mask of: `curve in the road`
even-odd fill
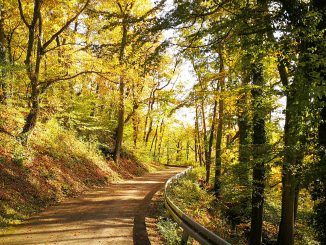
[[[30,219],[24,224],[16,227],[13,233],[0,236],[0,244],[6,245],[23,244],[116,244],[134,244],[145,245],[150,244],[147,234],[145,220],[146,212],[151,199],[155,193],[163,187],[166,180],[178,172],[180,172],[180,168],[170,168],[150,174],[119,183],[112,184],[108,187],[88,192],[78,198],[69,200],[57,205]]]

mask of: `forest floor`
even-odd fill
[[[180,168],[170,168],[152,173],[148,173],[141,177],[137,177],[131,180],[121,181],[117,183],[111,184],[107,187],[101,188],[86,192],[77,198],[67,200],[55,206],[49,208],[40,214],[30,218],[26,222],[7,231],[7,233],[0,236],[1,244],[114,244],[150,244],[148,233],[146,229],[145,220],[150,210],[149,206],[152,198],[156,192],[163,188],[165,181],[170,177],[180,171]]]

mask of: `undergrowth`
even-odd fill
[[[243,205],[240,200],[244,197],[238,195],[239,191],[232,191],[231,184],[229,186],[225,185],[222,189],[221,197],[217,200],[214,196],[210,186],[206,186],[203,182],[206,170],[202,167],[196,167],[189,173],[174,184],[168,193],[172,201],[184,212],[198,222],[232,244],[247,244],[249,236],[250,226],[250,219],[248,220],[246,212],[250,212],[250,206],[242,211]],[[265,244],[275,244],[277,236],[278,223],[280,219],[280,213],[277,211],[280,207],[280,199],[279,192],[274,189],[268,189],[266,195],[266,201],[264,207],[263,238]],[[318,244],[314,239],[314,229],[308,224],[311,219],[311,202],[308,194],[303,189],[299,197],[304,199],[305,206],[301,204],[298,209],[298,218],[296,226],[295,244]],[[159,227],[164,226],[160,229],[166,240],[174,239],[176,232],[167,231],[168,227],[174,227],[173,223],[170,219],[164,220],[159,222]],[[242,214],[244,217],[238,217]]]
[[[58,202],[67,197],[73,197],[90,188],[105,186],[109,183],[116,180],[127,177],[137,176],[147,172],[149,167],[141,162],[130,152],[124,149],[124,154],[121,159],[121,163],[118,167],[112,160],[108,160],[98,149],[98,142],[84,139],[78,135],[74,130],[63,128],[54,118],[45,122],[39,123],[31,135],[27,146],[23,146],[16,138],[5,133],[0,133],[0,227],[5,227],[9,225],[17,224],[34,213],[39,211],[48,206]],[[18,110],[8,111],[0,116],[0,126],[8,131],[18,134],[13,128],[22,128],[23,118],[23,114]]]
[[[223,217],[221,210],[221,206],[219,202],[217,202],[214,196],[199,180],[203,179],[204,173],[204,168],[194,168],[192,171],[182,178],[178,180],[176,184],[172,186],[168,194],[175,204],[188,215],[202,225],[216,233],[220,237],[234,244],[235,241],[241,241],[236,244],[246,244],[240,239],[240,235],[237,231],[233,231],[229,221]]]

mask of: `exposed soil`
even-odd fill
[[[162,188],[166,180],[181,170],[180,168],[169,168],[158,172],[147,174],[142,177],[137,177],[131,180],[113,184],[108,187],[102,188],[92,191],[88,191],[78,198],[65,201],[58,205],[50,208],[36,216],[32,217],[23,224],[15,227],[6,234],[0,236],[0,243],[3,244],[138,244],[145,245],[150,243],[146,229],[145,218],[149,210],[149,204],[154,194]]]

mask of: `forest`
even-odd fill
[[[76,0],[65,1],[44,0],[0,0],[0,229],[19,223],[38,210],[58,202],[63,198],[92,187],[104,185],[119,177],[116,172],[132,171],[137,174],[150,168],[162,168],[166,165],[194,166],[193,175],[183,182],[173,191],[178,204],[204,225],[233,244],[286,244],[326,244],[326,1],[322,0]],[[167,230],[160,223],[161,231]]]

